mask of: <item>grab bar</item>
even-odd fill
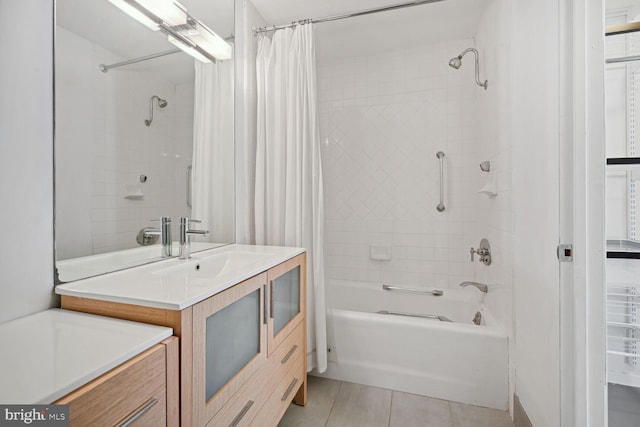
[[[389,315],[393,315],[409,317],[422,318],[432,319],[441,321],[446,322],[454,322],[448,318],[444,316],[425,314],[427,315],[416,314],[397,312],[391,312],[386,310],[382,310],[377,312],[377,314]]]
[[[445,210],[444,201],[444,158],[445,154],[440,150],[436,155],[439,160],[440,178],[440,202],[436,208],[438,212],[442,212]]]
[[[192,165],[189,165],[186,170],[186,185],[187,189],[186,194],[186,200],[187,206],[188,208],[192,208]]]
[[[436,296],[441,296],[445,293],[441,290],[426,290],[413,288],[409,288],[401,287],[390,285],[382,285],[382,289],[388,291],[397,291],[410,293],[423,294],[431,295]]]

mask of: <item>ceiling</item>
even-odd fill
[[[174,48],[162,33],[152,31],[125,14],[107,0],[56,0],[56,24],[92,42],[108,49],[125,60],[169,50]],[[191,15],[202,21],[222,37],[226,37],[233,33],[234,23],[234,0],[181,0]],[[172,55],[140,63],[134,67],[141,70],[151,69],[163,75],[168,79],[177,83],[192,81],[194,72],[193,61],[190,56],[181,52]]]
[[[446,0],[438,3],[428,4],[359,17],[318,24],[316,41],[318,57],[322,58],[352,56],[397,49],[397,47],[457,40],[474,37],[478,23],[489,0]],[[268,24],[275,25],[308,18],[320,18],[399,4],[403,0],[251,0]]]

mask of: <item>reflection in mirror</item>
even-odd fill
[[[188,12],[180,26],[169,25],[155,17],[161,29],[155,32],[123,12],[108,0],[56,0],[55,90],[55,122],[56,252],[57,282],[66,282],[180,255],[179,217],[201,219],[198,229],[209,230],[208,236],[191,235],[191,252],[234,242],[234,136],[233,59],[223,59],[231,55],[234,17],[234,1],[183,0],[181,4]],[[222,51],[212,49],[204,38],[194,34],[193,27],[210,38],[213,31],[218,35]],[[175,41],[188,36],[194,45],[187,56],[184,43]]]

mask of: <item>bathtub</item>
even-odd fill
[[[508,344],[506,332],[496,324],[482,302],[484,295],[474,287],[455,289],[443,288],[444,295],[436,296],[383,290],[381,284],[334,280],[327,285],[328,319],[327,337],[329,349],[329,367],[319,376],[502,410],[508,410]],[[433,315],[444,316],[444,320],[407,316],[408,315]],[[478,326],[473,320],[479,311],[482,316]],[[383,314],[377,312],[392,312],[405,314]]]

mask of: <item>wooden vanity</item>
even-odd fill
[[[285,261],[260,271],[248,278],[198,302],[179,310],[155,307],[62,294],[61,308],[174,328],[174,333],[180,340],[180,426],[276,426],[292,400],[299,405],[305,405],[307,397],[306,362],[306,253],[299,251],[296,255]]]

